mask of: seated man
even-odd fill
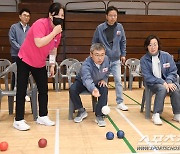
[[[106,105],[107,104],[107,100],[108,92],[107,84],[109,73],[109,60],[107,56],[105,54],[105,49],[103,45],[99,43],[96,43],[91,46],[90,51],[90,55],[83,63],[79,73],[76,77],[75,81],[71,86],[69,91],[70,97],[74,105],[75,109],[77,109],[78,113],[75,119],[74,118],[74,122],[78,123],[88,116],[88,115],[85,109],[82,104],[80,96],[80,93],[86,90],[90,92],[94,97],[98,97],[98,102],[96,106],[95,113],[96,117],[95,122],[101,127],[105,126],[106,124],[103,118],[103,114],[101,111],[102,107]]]
[[[180,86],[178,82],[177,81],[177,68],[172,56],[168,53],[161,50],[159,38],[155,36],[151,35],[146,38],[146,39],[144,43],[144,46],[147,52],[140,60],[140,62],[142,74],[147,85],[154,94],[155,94],[154,107],[153,115],[152,120],[156,125],[161,125],[162,123],[161,119],[160,118],[160,114],[163,112],[164,102],[167,93],[171,94],[170,95],[171,103],[174,115],[173,120],[180,122]]]

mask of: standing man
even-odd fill
[[[111,72],[113,75],[115,83],[116,92],[116,96],[117,108],[122,110],[127,112],[128,108],[123,102],[123,89],[121,81],[121,63],[125,63],[126,57],[125,59],[126,53],[126,38],[123,26],[121,25],[123,24],[118,23],[117,20],[118,9],[117,8],[113,6],[109,6],[106,11],[106,17],[107,21],[97,26],[92,41],[92,43],[96,43],[98,42],[104,44],[104,45],[106,49],[106,55],[109,57],[110,61]]]
[[[25,38],[28,31],[30,27],[28,24],[30,19],[30,10],[29,10],[25,8],[24,8],[20,10],[19,15],[20,20],[19,22],[14,24],[10,27],[9,34],[9,39],[11,46],[10,52],[11,54],[12,61],[13,63],[17,61],[18,53],[21,46],[24,41]],[[10,88],[14,89],[15,79],[14,73],[12,76],[12,87]],[[26,95],[26,100],[30,100],[31,99],[27,96]]]
[[[95,121],[100,127],[104,127],[106,124],[103,118],[103,114],[101,110],[103,106],[107,105],[107,101],[108,91],[107,84],[109,73],[109,60],[107,56],[105,54],[105,49],[103,45],[104,44],[96,43],[92,45],[90,49],[90,55],[83,63],[79,73],[76,78],[75,82],[71,85],[69,92],[70,93],[70,97],[74,105],[75,109],[77,109],[78,113],[74,120],[74,122],[79,123],[85,118],[89,115],[88,114],[82,104],[80,96],[79,97],[80,93],[86,90],[90,92],[94,97],[98,97],[98,102],[96,106],[95,113],[96,117]]]

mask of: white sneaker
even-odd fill
[[[36,121],[39,125],[40,124],[47,126],[54,126],[55,124],[55,122],[50,120],[48,116],[42,116],[41,118],[39,115]]]
[[[117,108],[122,110],[123,111],[128,111],[128,107],[123,103],[121,103],[117,105]]]
[[[180,124],[180,114],[174,114],[173,120],[179,122]]]
[[[155,113],[154,115],[153,113],[152,120],[153,121],[155,125],[162,125],[162,119],[161,121],[159,113]]]
[[[30,97],[26,95],[25,97],[25,101],[30,102]]]
[[[21,131],[25,131],[30,129],[30,126],[26,124],[26,121],[24,120],[17,121],[14,119],[13,127]]]

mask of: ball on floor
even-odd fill
[[[123,132],[125,131],[119,130],[117,133],[117,137],[121,139],[124,138],[125,133]]]
[[[47,145],[47,140],[45,138],[41,138],[38,142],[39,147],[42,148],[46,147]]]
[[[107,106],[103,106],[101,110],[104,115],[108,115],[110,113],[110,109],[109,106],[105,105]]]
[[[8,143],[5,141],[4,141],[0,143],[0,151],[6,151],[8,148]]]
[[[106,133],[106,139],[109,140],[113,140],[114,136],[114,133],[109,131],[109,132]]]

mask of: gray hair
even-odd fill
[[[105,50],[106,52],[106,50],[103,44],[101,43],[95,43],[91,45],[90,50],[91,53],[95,50],[101,51],[99,50]]]

